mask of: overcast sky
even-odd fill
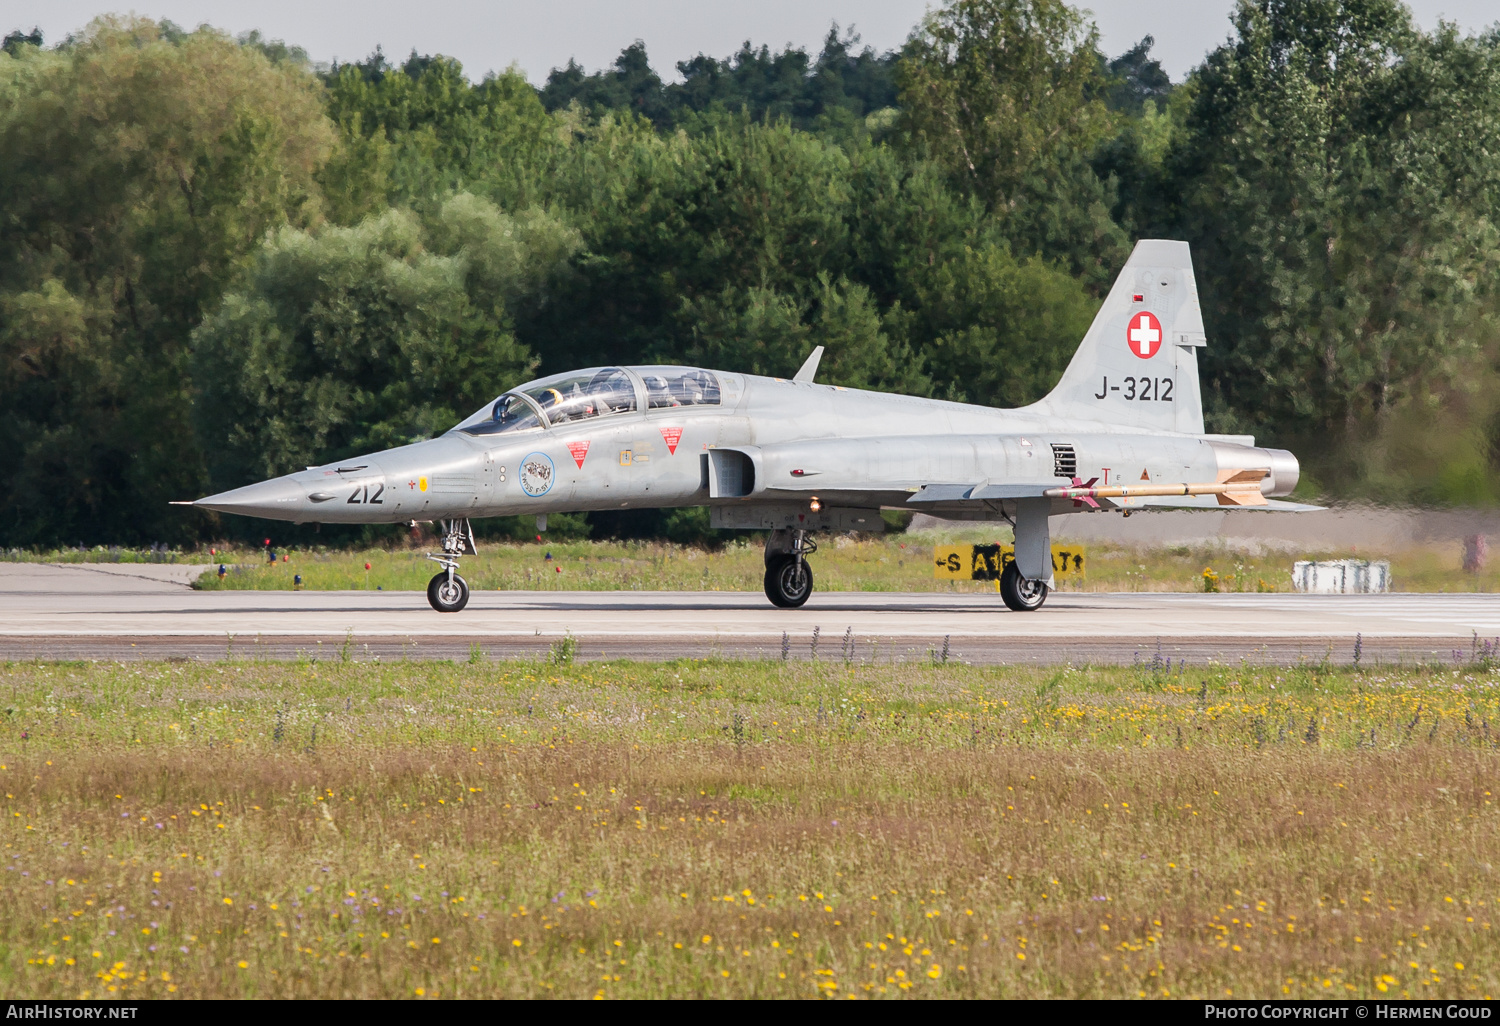
[[[425,0],[256,0],[137,0],[134,6],[110,6],[106,0],[0,0],[0,33],[40,26],[49,44],[80,28],[101,12],[130,10],[192,28],[204,22],[236,34],[252,29],[304,47],[316,61],[359,60],[381,45],[389,57],[404,57],[411,49],[457,57],[474,78],[516,63],[533,83],[542,84],[549,70],[573,58],[591,71],[610,64],[621,49],[637,38],[644,40],[654,67],[666,78],[676,78],[675,63],[701,53],[722,57],[732,53],[745,39],[779,48],[789,43],[816,52],[831,22],[856,28],[867,44],[883,51],[900,45],[928,7],[927,0],[599,0]],[[1080,6],[1092,8],[1107,54],[1118,54],[1149,33],[1157,40],[1155,53],[1176,81],[1227,36],[1233,0],[1093,0]],[[1414,0],[1411,5],[1421,23],[1430,29],[1443,17],[1473,32],[1500,20],[1500,9],[1493,0]]]

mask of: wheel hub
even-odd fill
[[[806,577],[805,569],[806,565],[802,560],[796,560],[786,566],[783,570],[783,586],[788,595],[794,596],[800,594],[805,587]]]

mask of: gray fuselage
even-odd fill
[[[867,522],[851,512],[903,507],[960,519],[1010,518],[1017,487],[1031,495],[1075,478],[1107,485],[1144,481],[1213,481],[1225,468],[1271,468],[1260,489],[1268,496],[1288,494],[1296,484],[1297,462],[1288,452],[1253,448],[1252,439],[1118,428],[1111,413],[1133,401],[1104,393],[1098,421],[1049,414],[1043,404],[1009,410],[758,376],[714,372],[721,388],[718,404],[652,407],[642,374],[624,368],[636,392],[633,409],[501,433],[473,434],[460,427],[433,439],[320,466],[199,500],[205,508],[294,522],[381,523],[651,507],[712,506],[720,526],[798,526],[787,517],[805,517],[815,498],[822,514],[805,522],[808,527],[879,530],[878,516]],[[1053,499],[1051,513],[1081,512],[1090,508],[1066,499]],[[1152,499],[1103,502],[1103,510],[1150,507]],[[1214,507],[1212,495],[1200,502],[1178,501],[1172,505]]]

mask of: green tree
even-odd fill
[[[44,42],[43,35],[39,29],[34,27],[30,33],[23,33],[19,30],[15,30],[5,35],[0,45],[0,49],[12,56],[17,56],[21,47],[26,46],[41,48]]]
[[[977,200],[958,195],[946,184],[943,172],[932,164],[908,164],[887,146],[852,149],[850,274],[869,287],[881,310],[885,333],[911,348],[937,394],[986,405],[1015,407],[1039,399],[1053,386],[1098,307],[1084,284],[1056,266],[1035,257],[1016,258],[998,222]]]
[[[1172,90],[1171,79],[1157,60],[1149,55],[1155,43],[1154,37],[1148,34],[1132,48],[1107,63],[1107,75],[1110,80],[1106,97],[1111,108],[1138,114],[1143,110],[1146,102],[1161,107],[1169,100]]]
[[[314,78],[208,30],[172,34],[147,21],[100,20],[62,49],[42,50],[27,44],[0,56],[0,311],[0,477],[9,485],[0,500],[0,544],[182,539],[197,529],[194,517],[168,508],[167,500],[192,496],[204,482],[203,462],[191,426],[189,335],[244,255],[278,225],[313,223],[320,209],[313,175],[333,142]]]
[[[648,119],[659,127],[667,127],[671,120],[671,106],[664,94],[664,83],[650,65],[644,42],[637,40],[622,51],[610,70],[588,75],[571,58],[565,68],[552,70],[540,95],[547,109],[554,110],[574,104],[602,113],[610,111],[625,112]]]
[[[316,232],[287,228],[270,237],[215,314],[196,331],[199,428],[212,454],[215,487],[229,487],[354,453],[398,445],[437,434],[528,375],[536,362],[510,330],[514,309],[523,302],[546,302],[556,277],[578,245],[575,233],[539,210],[507,215],[486,199],[458,193],[437,207],[425,222],[409,210],[390,210],[353,227],[325,227]]]
[[[893,107],[896,101],[894,74],[897,55],[859,47],[860,37],[852,29],[842,34],[833,24],[815,61],[803,48],[789,46],[779,51],[745,42],[737,52],[722,60],[703,53],[675,65],[684,81],[666,85],[650,67],[643,43],[638,41],[622,51],[612,68],[589,75],[574,61],[552,71],[539,95],[549,112],[576,105],[598,117],[608,113],[629,113],[649,119],[658,129],[697,124],[696,114],[748,114],[754,121],[784,119],[805,130],[847,129],[872,113]]]
[[[841,277],[836,281],[821,273],[810,298],[803,299],[758,286],[740,291],[731,287],[698,300],[683,311],[684,320],[693,326],[694,337],[685,355],[690,361],[714,367],[772,376],[789,376],[818,344],[826,348],[817,377],[820,382],[912,394],[930,394],[933,385],[903,338],[890,339],[868,288]]]
[[[1166,183],[1178,199],[1158,206],[1162,221],[1194,242],[1211,343],[1204,356],[1214,418],[1220,427],[1262,429],[1280,437],[1354,438],[1445,371],[1474,356],[1489,335],[1483,324],[1496,286],[1496,215],[1500,210],[1500,171],[1492,157],[1500,145],[1500,50],[1494,37],[1461,39],[1451,25],[1425,35],[1396,0],[1331,0],[1317,4],[1243,0],[1234,17],[1236,37],[1212,53],[1193,84],[1194,100],[1184,130],[1175,134]]]
[[[401,67],[390,66],[379,50],[364,62],[339,66],[327,76],[327,112],[339,127],[340,147],[319,175],[334,218],[347,225],[386,206],[425,201],[458,189],[481,190],[510,210],[530,205],[537,194],[537,178],[546,172],[548,150],[557,144],[557,128],[520,72],[513,69],[471,85],[457,60],[413,53]]]
[[[859,387],[968,396],[978,402],[1030,401],[1055,378],[1056,351],[1071,353],[1095,304],[1066,273],[1036,261],[1017,261],[991,215],[978,202],[956,195],[933,165],[911,164],[887,146],[852,138],[839,144],[780,123],[760,124],[743,115],[721,115],[704,131],[661,136],[640,120],[607,117],[583,130],[557,165],[552,197],[586,242],[562,300],[518,324],[518,332],[542,359],[543,369],[653,359],[682,360],[759,373],[790,375],[814,345],[826,345],[823,380]],[[1045,348],[1047,356],[983,374],[953,358],[932,366],[936,341],[975,324],[1015,342],[1015,351],[985,351],[995,360],[1018,356],[1027,344]],[[995,300],[998,294],[1021,296],[992,283],[1030,275],[1034,298],[1030,307]]]
[[[1041,399],[1057,382],[1092,320],[1097,304],[1080,283],[1035,257],[1017,262],[1002,244],[969,251],[938,269],[923,284],[921,306],[935,334],[925,353],[935,379],[947,383],[953,397],[996,406],[1015,407]]]
[[[693,332],[692,312],[704,298],[726,289],[766,288],[800,299],[823,271],[835,275],[847,253],[847,159],[839,148],[784,124],[758,125],[742,115],[724,115],[710,131],[658,135],[644,119],[608,116],[585,129],[556,166],[549,197],[580,231],[588,250],[575,261],[577,270],[566,301],[551,306],[540,320],[523,322],[523,337],[534,340],[545,369],[676,357],[686,352]]]
[[[1112,118],[1102,98],[1108,87],[1097,49],[1097,32],[1081,13],[1060,0],[953,0],[928,14],[906,46],[897,70],[902,126],[913,146],[946,169],[955,186],[975,196],[998,218],[1017,253],[1037,253],[1060,262],[1098,288],[1104,288],[1129,251],[1126,240],[1109,215],[1114,199],[1089,162],[1097,145],[1111,133]]]

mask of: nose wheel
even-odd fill
[[[469,588],[465,580],[457,574],[444,571],[434,576],[428,584],[427,595],[430,604],[437,612],[450,613],[458,612],[464,608],[469,598]]]
[[[437,563],[443,569],[428,582],[427,595],[430,605],[437,611],[443,613],[456,613],[465,607],[469,599],[470,590],[468,584],[458,573],[459,557],[464,554],[477,554],[471,528],[466,520],[446,520],[440,522],[443,553],[439,555],[428,554],[427,558]]]

